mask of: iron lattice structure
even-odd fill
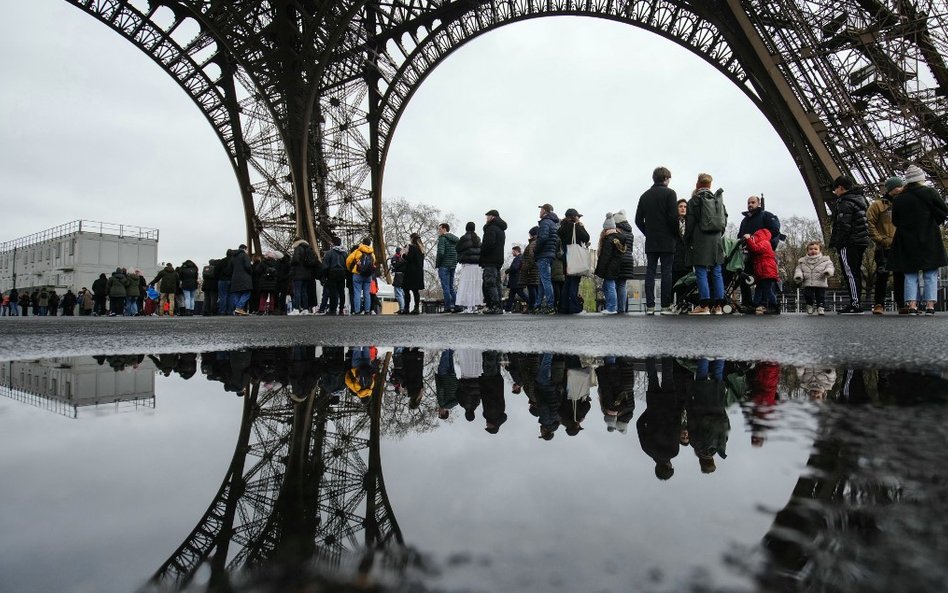
[[[381,469],[379,420],[384,382],[379,380],[367,406],[349,393],[334,404],[331,395],[316,387],[304,396],[293,396],[290,387],[278,386],[262,390],[259,384],[250,384],[245,391],[242,420],[235,451],[219,491],[191,533],[152,576],[146,590],[179,590],[188,588],[196,578],[207,579],[207,590],[228,590],[231,577],[241,571],[272,570],[282,567],[294,572],[315,563],[322,571],[348,567],[355,555],[359,560],[359,569],[370,570],[375,553],[381,551],[387,568],[397,570],[404,559],[402,535],[387,496]]]
[[[383,170],[395,128],[409,100],[432,70],[468,40],[507,24],[548,15],[597,16],[649,30],[694,52],[738,86],[764,114],[782,138],[800,170],[822,223],[827,216],[822,196],[835,176],[844,172],[864,183],[875,184],[914,162],[920,164],[943,190],[947,188],[948,96],[948,2],[944,0],[204,0],[67,0],[111,27],[151,57],[187,92],[216,130],[237,175],[247,222],[248,243],[259,251],[262,241],[284,249],[294,233],[324,243],[333,233],[350,239],[369,231],[382,246],[381,209]]]

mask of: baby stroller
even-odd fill
[[[723,243],[725,260],[722,266],[722,274],[725,288],[724,293],[726,303],[722,306],[724,313],[729,314],[739,310],[739,304],[734,300],[733,293],[739,289],[741,283],[753,285],[755,281],[754,277],[744,271],[746,253],[744,241],[730,238],[722,238]],[[686,313],[699,302],[696,279],[693,271],[681,278],[673,287],[675,291],[685,295],[675,306],[675,312],[681,314]]]

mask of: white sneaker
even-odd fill
[[[648,315],[655,315],[655,307],[647,307],[646,310],[645,314]]]
[[[617,311],[612,311],[604,310],[600,312],[601,315],[606,316],[613,315],[617,315]]]
[[[675,315],[677,314],[672,307],[663,307],[660,312],[660,315]]]
[[[289,316],[294,316],[299,314],[298,311],[294,310],[290,310],[292,311],[288,311],[287,314]]]
[[[824,307],[818,307],[817,310],[817,314],[821,316],[825,315],[825,311]]]

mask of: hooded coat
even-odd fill
[[[176,271],[178,272],[181,289],[188,291],[197,290],[198,286],[198,281],[199,271],[197,266],[192,260],[186,260]]]
[[[892,246],[892,269],[910,273],[920,270],[931,270],[948,265],[942,231],[939,227],[948,217],[948,206],[935,190],[920,183],[912,183],[895,199],[892,211],[892,219],[896,229],[894,240]]]
[[[537,286],[539,282],[538,267],[537,269],[535,258],[536,238],[531,236],[527,245],[524,249],[522,256],[522,264],[519,279],[518,287]]]
[[[149,284],[152,285],[158,285],[159,292],[165,294],[172,294],[176,292],[179,282],[179,277],[177,273],[171,265],[172,264],[167,264],[165,268],[163,268]]]
[[[506,253],[505,248],[505,231],[508,225],[501,217],[495,216],[492,220],[484,225],[483,230],[483,239],[481,244],[480,263],[481,267],[493,266],[499,268],[503,265]]]
[[[124,272],[118,267],[115,272],[113,272],[107,283],[108,296],[112,298],[119,298],[127,296],[127,278]]]
[[[870,240],[866,213],[868,205],[862,187],[855,187],[838,198],[834,203],[830,202],[832,213],[831,219],[832,231],[830,246],[838,249],[846,247],[868,247]]]
[[[140,285],[141,276],[133,272],[128,272],[126,275],[127,280],[126,287],[126,296],[130,298],[137,298],[141,296]]]
[[[250,258],[246,251],[238,249],[232,259],[233,272],[231,278],[230,292],[235,293],[249,291],[253,290],[252,266]]]
[[[621,280],[629,280],[634,278],[635,267],[634,244],[634,236],[631,225],[626,221],[616,222],[617,229],[621,235],[621,239],[625,248],[621,255],[620,267],[618,277]]]
[[[599,241],[597,262],[595,268],[595,275],[601,278],[612,280],[619,278],[622,262],[622,258],[626,250],[626,247],[621,233],[611,229],[611,231],[603,231]]]
[[[290,260],[291,274],[291,279],[299,281],[308,281],[313,279],[312,267],[308,263],[315,261],[315,255],[311,247],[307,241],[301,239],[296,241],[292,245],[292,255]]]
[[[709,231],[703,231],[698,228],[702,209],[706,200],[710,200],[714,195],[709,189],[703,188],[696,191],[689,201],[686,227],[685,244],[689,247],[692,266],[711,266],[724,263],[724,253],[722,240],[723,232]],[[678,220],[676,208],[675,223],[677,229]],[[725,217],[728,215],[725,208]]]
[[[452,269],[456,268],[458,261],[458,253],[456,247],[459,241],[458,237],[448,232],[439,236],[437,243],[437,247],[435,267]]]
[[[776,280],[780,278],[775,255],[771,242],[771,232],[766,228],[760,228],[747,239],[747,248],[752,257],[752,264],[755,277],[759,280]]]
[[[92,285],[92,291],[94,296],[105,297],[108,292],[108,279],[104,273],[100,274],[99,278],[94,281]]]
[[[827,279],[835,274],[835,269],[832,261],[830,257],[822,254],[814,256],[805,256],[800,258],[794,272],[794,280],[799,283],[804,287],[809,287],[826,288],[828,285]]]
[[[405,268],[403,286],[404,290],[422,290],[425,288],[424,277],[424,266],[425,258],[423,253],[417,245],[410,244],[407,252],[404,257],[405,263]]]

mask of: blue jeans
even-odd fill
[[[394,287],[394,294],[397,302],[399,306],[399,311],[404,311],[405,307],[405,295],[403,287]]]
[[[704,304],[708,304],[712,299],[719,302],[723,301],[724,297],[724,286],[720,263],[712,266],[696,266],[694,269],[699,296],[699,300]],[[709,288],[708,272],[711,272],[711,285]]]
[[[252,291],[239,291],[241,292],[230,293],[229,314],[232,314],[236,309],[240,309],[246,311],[246,307]]]
[[[604,279],[602,287],[605,301],[605,309],[609,312],[617,312],[617,281],[614,279]]]
[[[218,280],[218,314],[225,315],[232,313],[233,311],[229,308],[230,304],[229,290],[231,281],[227,280]]]
[[[133,297],[126,298],[125,315],[130,316],[136,316],[138,313],[137,298]]]
[[[555,302],[552,281],[552,274],[551,270],[552,262],[552,258],[543,257],[535,259],[538,271],[539,279],[536,301],[533,307],[539,307],[544,306],[549,307],[553,307]]]
[[[194,309],[195,297],[196,290],[186,289],[188,290],[182,290],[185,305],[184,306],[186,310],[191,311]]]
[[[672,291],[673,285],[672,278],[674,253],[665,253],[654,252],[646,254],[647,265],[645,279],[645,286],[646,306],[655,308],[655,282],[657,270],[657,266],[661,264],[661,305],[663,308],[672,306]]]
[[[353,314],[363,312],[367,313],[371,311],[371,288],[372,276],[353,275],[354,305]]]
[[[699,358],[696,362],[697,366],[696,371],[696,380],[704,380],[710,377],[717,381],[722,381],[723,379],[724,359],[714,359],[712,362],[705,358]]]
[[[627,287],[627,279],[616,280],[617,311],[617,312],[622,313],[628,312]]]
[[[931,270],[925,270],[921,273],[924,284],[921,292],[919,286],[919,272],[906,272],[904,275],[904,295],[905,301],[937,301],[938,269]]]
[[[456,268],[439,267],[437,269],[443,293],[444,307],[444,311],[452,311],[456,302],[456,291],[454,287],[455,272]]]
[[[294,309],[298,310],[309,309],[308,296],[308,291],[306,285],[308,281],[304,280],[293,280],[292,286],[293,290],[293,298],[292,300]]]

